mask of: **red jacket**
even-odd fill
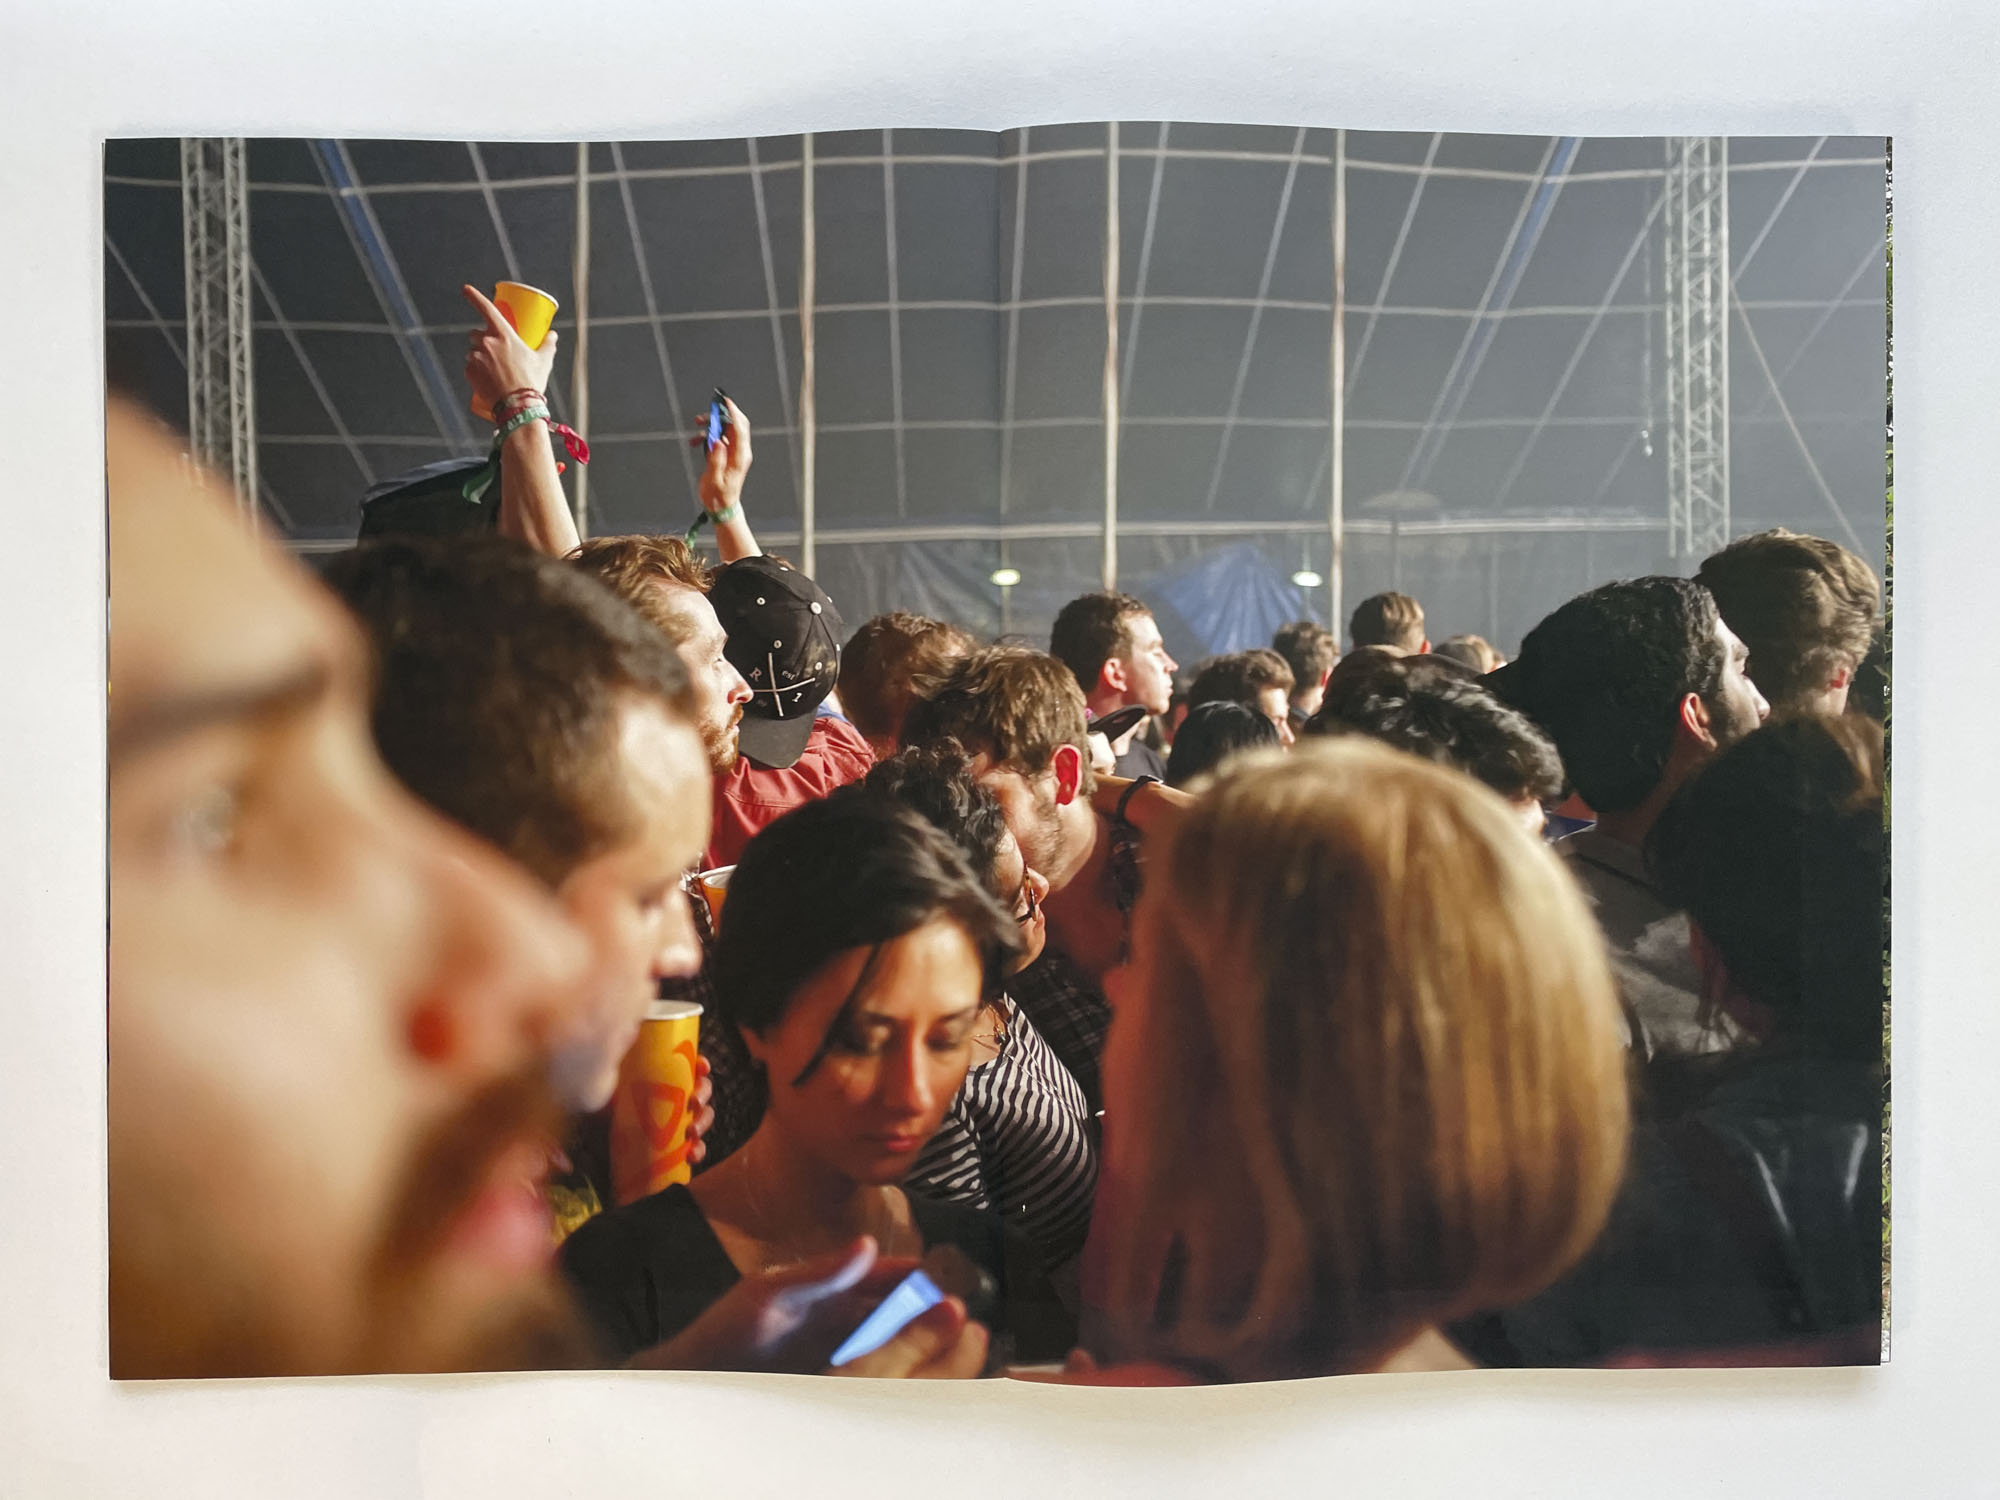
[[[806,747],[793,767],[780,770],[758,766],[742,756],[732,770],[716,780],[713,823],[704,868],[735,864],[751,837],[784,813],[825,796],[839,786],[863,779],[875,762],[867,740],[844,719],[822,714],[815,719]]]

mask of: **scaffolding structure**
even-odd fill
[[[1664,313],[1668,452],[1668,535],[1670,556],[1699,560],[1727,543],[1730,531],[1729,328],[1730,297],[1727,140],[1721,137],[1669,138],[1664,193]]]
[[[356,497],[392,473],[477,452],[455,366],[466,318],[456,284],[502,277],[555,289],[565,344],[550,383],[573,395],[586,320],[592,377],[588,529],[652,531],[691,511],[699,467],[685,440],[690,391],[724,383],[757,422],[756,518],[763,543],[805,562],[851,614],[908,606],[1001,633],[1042,631],[1062,601],[1105,583],[1145,593],[1208,564],[1243,618],[1282,609],[1341,621],[1350,598],[1399,581],[1437,615],[1512,641],[1563,597],[1613,576],[1686,571],[1736,528],[1819,525],[1873,559],[1880,539],[1836,501],[1873,495],[1878,464],[1860,435],[1880,403],[1860,373],[1882,314],[1879,140],[1561,140],[1096,121],[1009,134],[869,130],[727,141],[574,144],[249,141],[241,158],[258,243],[245,247],[234,143],[182,142],[120,142],[106,149],[107,343],[123,377],[160,411],[191,411],[202,456],[256,494],[258,521],[304,552],[351,546]],[[247,265],[254,305],[256,453],[228,355],[247,361],[234,265]],[[188,270],[192,376],[178,297]],[[1739,355],[1756,388],[1724,389]],[[1224,201],[1241,232],[1209,234]],[[1736,460],[1745,463],[1745,514],[1733,503]]]
[[[189,434],[194,457],[229,479],[246,518],[254,524],[259,489],[253,369],[252,284],[245,143],[241,138],[182,138],[180,148],[182,180]]]

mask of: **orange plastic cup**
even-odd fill
[[[556,300],[538,288],[510,281],[495,283],[492,299],[509,323],[528,346],[538,351],[546,339],[559,306]],[[470,404],[472,412],[483,420],[492,420],[492,412],[475,396]]]
[[[559,305],[555,299],[537,288],[520,283],[503,281],[496,283],[492,299],[525,343],[532,349],[540,349],[548,334]]]
[[[701,1006],[690,1002],[655,1001],[641,1025],[639,1037],[622,1062],[618,1086],[613,1096],[610,1138],[613,1196],[622,1205],[692,1178],[688,1129],[693,1113]]]
[[[735,866],[731,865],[700,873],[698,877],[700,889],[709,909],[712,930],[718,929],[725,900],[727,887]]]

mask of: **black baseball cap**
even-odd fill
[[[1114,742],[1148,716],[1150,711],[1143,705],[1134,704],[1125,706],[1098,717],[1092,718],[1088,726],[1091,733],[1103,733],[1107,739]]]
[[[708,597],[726,634],[725,655],[753,690],[739,728],[739,751],[760,766],[780,770],[794,765],[808,742],[817,708],[837,684],[844,626],[830,598],[810,578],[780,560],[762,555],[738,559],[713,573]]]

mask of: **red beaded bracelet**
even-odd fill
[[[546,404],[542,393],[532,388],[520,388],[511,392],[493,405],[495,426],[504,426],[518,410],[537,404]]]

